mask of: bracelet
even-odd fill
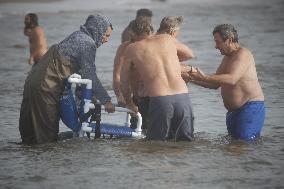
[[[190,66],[190,71],[189,69],[188,73],[192,73],[192,66]]]

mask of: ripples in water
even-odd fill
[[[215,24],[225,21],[236,25],[240,35],[240,41],[251,49],[255,56],[259,79],[263,87],[266,99],[267,115],[261,139],[248,143],[232,140],[227,134],[225,123],[225,112],[219,91],[204,89],[193,85],[189,85],[195,118],[196,139],[192,142],[160,142],[143,140],[121,139],[109,139],[89,140],[84,138],[72,139],[70,134],[65,127],[60,127],[60,142],[33,146],[19,145],[20,139],[18,129],[18,119],[24,81],[30,68],[27,64],[28,50],[28,40],[22,35],[23,19],[23,14],[8,14],[0,18],[1,27],[0,34],[3,45],[0,48],[0,115],[0,183],[3,188],[105,188],[254,188],[283,188],[284,152],[283,144],[284,140],[283,115],[284,105],[282,101],[284,97],[283,58],[283,17],[281,9],[282,1],[275,0],[269,1],[219,1],[214,3],[208,2],[204,4],[197,2],[190,4],[186,1],[172,2],[168,1],[162,5],[155,5],[153,19],[156,29],[165,12],[172,15],[183,14],[186,20],[181,29],[180,40],[189,44],[196,54],[197,58],[187,63],[200,67],[207,73],[214,73],[222,57],[214,47],[211,31]],[[110,43],[99,48],[96,62],[100,78],[113,97],[111,82],[114,53],[119,44],[121,31],[129,22],[135,13],[133,6],[125,11],[115,9],[99,10],[94,12],[101,12],[110,17],[115,28]],[[58,13],[40,13],[40,24],[44,27],[49,45],[58,42],[78,28],[87,15],[93,11],[70,11],[66,10]],[[108,116],[110,122],[124,121],[124,116],[116,114]],[[147,4],[131,2],[134,7],[140,7]]]

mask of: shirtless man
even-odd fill
[[[147,127],[146,120],[149,103],[149,96],[146,96],[143,88],[143,83],[138,81],[140,80],[139,75],[135,69],[132,69],[130,75],[131,73],[131,87],[134,98],[137,102],[136,103],[141,114],[143,119],[142,123],[142,128],[144,131]],[[134,37],[130,30],[128,34],[132,35],[132,41],[127,41],[121,44],[118,49],[116,54],[114,63],[113,80],[113,85],[114,91],[117,97],[118,104],[124,106],[125,102],[121,92],[121,87],[120,76],[122,64],[121,58],[127,46],[135,41],[135,37]],[[179,32],[181,23],[183,22],[183,19],[180,15],[179,17],[175,16],[171,16],[167,17],[164,17],[160,23],[160,27],[157,32],[157,35],[162,34],[168,34],[176,38]],[[181,43],[177,43],[178,47],[177,55],[178,55],[180,62],[188,60],[194,57],[193,51],[185,45]],[[191,68],[193,72],[197,70],[184,64],[181,64],[182,68],[182,76],[186,73],[187,75]],[[134,21],[134,20],[130,23],[130,27]]]
[[[158,140],[175,139],[193,140],[193,117],[190,100],[187,87],[181,76],[181,69],[178,56],[177,57],[178,45],[177,40],[169,35],[163,34],[150,36],[151,26],[150,21],[142,17],[141,18],[137,18],[131,26],[136,42],[128,45],[124,54],[128,56],[122,56],[123,62],[121,77],[123,84],[122,89],[127,107],[136,112],[138,111],[137,107],[133,102],[131,97],[130,78],[131,67],[135,68],[141,77],[145,93],[150,99],[148,113],[148,127],[146,135],[148,139]]]
[[[28,62],[31,65],[38,62],[41,57],[47,52],[47,44],[44,32],[42,28],[38,25],[38,19],[37,15],[33,13],[30,13],[25,16],[25,23],[24,34],[29,37],[30,51],[30,56]]]
[[[126,47],[130,44],[134,42],[133,37],[131,40],[123,42],[118,48],[116,52],[116,53],[114,61],[113,78],[113,89],[117,98],[118,105],[123,106],[125,106],[125,101],[121,91],[121,73],[122,63],[123,63],[121,59],[124,54]],[[130,22],[130,26],[133,21],[134,23],[134,20]],[[129,30],[129,35],[131,35],[131,33]]]
[[[127,34],[130,40],[124,42],[118,47],[114,61],[113,80],[113,87],[117,100],[119,106],[126,106],[125,101],[123,95],[121,91],[121,86],[125,83],[121,83],[121,71],[123,63],[122,58],[124,54],[126,47],[130,44],[134,42],[135,42],[135,38],[133,35],[133,33],[130,28],[131,24],[133,24],[134,20],[132,20],[129,24]],[[143,99],[138,98],[143,92],[139,74],[136,69],[132,68],[130,73],[131,83],[130,81],[132,95],[135,104],[138,105],[139,112],[141,113],[142,117],[142,131],[145,132],[147,127],[146,124],[146,111],[148,106],[146,107],[144,102],[146,101]],[[131,116],[130,123],[131,123],[130,127],[134,129],[137,127],[137,121],[138,121],[136,116]],[[153,28],[151,28],[151,35],[153,32]]]
[[[213,34],[215,42],[215,48],[220,50],[221,54],[225,56],[214,75],[206,75],[200,70],[196,73],[191,73],[190,75],[194,83],[201,86],[212,89],[217,89],[221,86],[221,93],[225,107],[228,111],[226,117],[226,121],[228,132],[233,138],[247,140],[252,140],[260,136],[260,133],[264,123],[265,112],[264,97],[260,84],[259,85],[254,59],[252,53],[247,49],[241,46],[238,42],[238,37],[236,29],[231,24],[223,24],[215,27]]]

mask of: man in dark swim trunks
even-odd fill
[[[179,50],[179,42],[173,37],[167,34],[154,35],[150,35],[151,31],[151,24],[147,19],[141,18],[137,18],[131,26],[131,28],[135,37],[135,43],[129,44],[125,50],[125,55],[122,59],[123,63],[121,79],[124,84],[122,89],[127,107],[134,111],[138,111],[137,107],[135,106],[131,97],[130,80],[131,67],[135,68],[141,77],[141,80],[143,84],[145,95],[150,97],[149,104],[147,125],[148,127],[146,135],[148,139],[157,140],[165,140],[170,139],[181,140],[187,140],[191,141],[193,138],[193,115],[187,87],[181,76],[181,67],[177,53]]]
[[[143,84],[138,72],[133,68],[130,74],[131,74],[132,91],[135,103],[138,107],[139,111],[141,114],[143,119],[142,124],[142,130],[146,132],[147,126],[147,113],[149,105],[149,96],[145,95]],[[122,63],[121,58],[127,46],[135,41],[132,36],[132,40],[122,43],[118,48],[114,63],[113,87],[118,100],[118,104],[125,105],[125,102],[121,92],[121,85],[120,78]],[[175,38],[178,36],[183,19],[181,16],[169,16],[163,18],[160,24],[160,26],[157,32],[157,35],[162,34],[167,34]],[[188,60],[194,57],[193,51],[189,47],[182,43],[177,43],[178,47],[177,54],[180,62]],[[182,69],[182,76],[190,70],[190,66],[181,63]],[[129,24],[129,28],[134,21],[134,20]],[[193,67],[191,71],[196,71]]]

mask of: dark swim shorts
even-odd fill
[[[166,96],[150,97],[149,107],[147,117],[147,127],[148,127],[146,135],[147,138],[153,140],[166,140],[170,139],[179,140],[187,140],[189,141],[193,140],[193,131],[194,133],[193,122],[194,118],[191,106],[190,98],[188,93],[182,93],[184,94],[168,95]]]

